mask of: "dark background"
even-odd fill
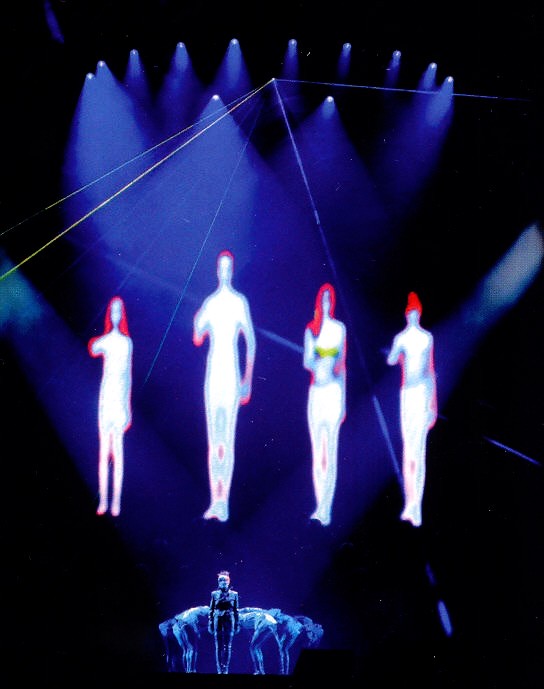
[[[301,80],[331,82],[341,44],[349,40],[353,46],[351,82],[380,86],[393,49],[403,51],[400,87],[413,90],[428,63],[437,62],[441,77],[454,76],[456,93],[497,97],[458,103],[444,168],[439,169],[422,209],[407,223],[406,239],[388,259],[383,276],[355,252],[349,238],[334,247],[349,286],[352,307],[360,297],[376,311],[384,303],[384,321],[369,338],[366,363],[373,372],[393,332],[400,328],[407,283],[419,273],[426,288],[423,319],[431,330],[443,321],[528,224],[541,220],[541,49],[543,30],[541,3],[521,1],[503,9],[493,3],[407,4],[336,2],[323,7],[307,2],[190,4],[168,0],[161,2],[50,2],[64,40],[55,40],[45,19],[47,3],[30,2],[8,7],[2,44],[4,171],[0,210],[3,228],[11,228],[61,195],[60,174],[69,128],[85,74],[103,58],[112,71],[122,76],[130,49],[138,48],[152,84],[159,85],[177,41],[185,41],[200,79],[210,82],[231,37],[239,38],[254,86],[278,75],[288,39],[299,39]],[[329,534],[315,533],[307,524],[292,535],[300,544],[300,563],[267,561],[276,592],[296,588],[282,599],[288,612],[305,612],[326,625],[325,649],[353,651],[358,674],[373,687],[389,679],[436,686],[533,687],[542,685],[544,500],[541,337],[542,279],[540,273],[517,305],[498,322],[480,344],[443,405],[429,445],[425,527],[416,532],[398,521],[400,495],[394,476],[384,481],[362,519]],[[222,551],[222,534],[195,522],[191,526],[192,545],[185,530],[176,535],[170,520],[178,514],[165,504],[164,532],[134,504],[131,513],[142,536],[128,539],[118,523],[96,519],[94,500],[46,414],[7,337],[2,339],[4,505],[3,520],[7,644],[6,659],[16,672],[33,672],[43,683],[113,672],[121,677],[165,672],[157,623],[190,605],[205,604],[222,560],[210,551]],[[268,577],[239,563],[256,546],[282,550],[279,542],[287,517],[283,515],[276,535],[273,524],[251,532],[237,557],[231,544],[227,563],[245,604],[271,603],[263,591]],[[38,289],[66,265],[58,252],[28,272]],[[316,561],[322,569],[313,589],[297,604],[296,589]],[[436,615],[437,599],[446,601],[455,633],[445,638]],[[73,294],[58,294],[55,308],[72,319],[77,307]],[[354,97],[350,130],[357,136],[358,118],[368,103]],[[438,342],[438,374],[455,349]],[[369,385],[354,351],[349,352],[362,389]],[[128,451],[137,454],[136,440],[127,437]],[[358,270],[373,278],[358,282]],[[178,569],[164,574],[173,561]],[[159,477],[161,490],[169,479]],[[241,662],[234,670],[248,672]]]

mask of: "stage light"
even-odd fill
[[[222,99],[226,102],[231,102],[247,93],[251,88],[251,80],[244,59],[239,41],[233,38],[228,44],[227,49],[219,67],[209,88],[210,93],[217,92],[221,93]]]
[[[391,88],[395,87],[397,82],[400,65],[401,53],[399,50],[395,50],[393,53],[386,71],[385,86]]]
[[[287,48],[284,59],[283,66],[282,76],[287,79],[296,79],[298,76],[298,67],[297,54],[298,44],[296,39],[290,39]]]
[[[435,82],[437,66],[436,62],[431,62],[428,66],[423,75],[418,86],[418,90],[422,90],[427,91],[434,90],[435,86]]]
[[[338,62],[338,66],[337,70],[339,79],[345,79],[349,71],[351,51],[351,43],[343,43],[342,50]]]
[[[432,97],[428,105],[425,115],[426,122],[432,126],[438,125],[448,113],[451,113],[453,101],[453,81],[452,77],[448,77],[444,81],[441,87]]]

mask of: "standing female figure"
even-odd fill
[[[337,476],[337,460],[339,429],[345,418],[346,364],[346,332],[345,325],[334,317],[336,299],[335,290],[331,284],[325,283],[319,289],[315,303],[314,319],[306,326],[304,337],[304,366],[311,374],[307,407],[307,415],[312,451],[312,474],[316,503],[316,507],[311,517],[325,526],[330,524],[332,506]]]
[[[111,516],[119,516],[121,508],[121,498],[124,468],[124,449],[123,445],[124,435],[131,423],[131,405],[132,359],[133,344],[129,334],[124,301],[117,295],[110,300],[106,313],[104,334],[90,340],[88,346],[89,354],[94,357],[103,356],[103,373],[99,392],[98,413],[99,447],[98,481],[99,489],[99,503],[96,514],[103,515],[108,509],[109,466],[111,457],[113,469],[113,485],[111,507]]]

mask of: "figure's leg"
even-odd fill
[[[191,651],[189,664],[191,673],[196,673],[197,671],[198,643],[198,641],[196,641],[192,648],[192,651]]]
[[[169,638],[169,632],[170,626],[169,622],[163,622],[159,624],[159,629],[161,636],[163,640],[165,653],[165,660],[168,671],[171,671],[170,643]]]
[[[283,658],[284,674],[288,675],[290,672],[290,650],[293,644],[296,637],[292,639],[288,639],[284,642],[283,651]]]
[[[254,674],[265,674],[264,665],[264,659],[262,649],[264,642],[269,635],[266,631],[259,628],[257,628],[254,633],[250,641],[250,654],[252,658],[254,667]]]
[[[426,442],[427,430],[423,428],[419,438],[419,445],[417,455],[417,459],[415,463],[414,480],[415,506],[416,505],[414,512],[414,525],[420,526],[422,522],[422,508],[426,470]]]
[[[317,513],[322,497],[322,479],[321,481],[323,450],[323,439],[320,430],[320,422],[318,412],[318,405],[316,399],[316,392],[315,387],[311,385],[309,391],[307,407],[307,422],[311,446],[312,460],[312,480],[316,505],[316,509],[310,518],[313,519],[318,519]]]
[[[221,658],[221,651],[222,637],[222,633],[218,627],[219,623],[217,620],[214,632],[215,649],[216,665],[217,673],[222,675]]]
[[[232,625],[228,623],[228,629],[226,630],[225,637],[226,643],[224,648],[223,669],[223,674],[228,674],[229,670],[230,663],[232,650],[232,642],[234,634],[234,630]]]
[[[253,674],[256,675],[260,674],[259,665],[259,661],[254,644],[254,641],[252,637],[249,646],[249,650],[253,665]]]
[[[211,499],[210,506],[204,515],[205,520],[214,518],[220,521],[227,521],[229,516],[229,498],[234,466],[234,447],[236,418],[238,407],[236,402],[236,406],[220,406],[210,410],[209,417],[208,463]]]
[[[274,635],[277,644],[279,656],[279,662],[280,674],[283,675],[285,674],[284,659],[283,649],[284,637],[283,635],[279,636],[276,632]]]
[[[229,618],[225,616],[226,617],[219,618],[217,623],[218,649],[218,674],[228,674],[231,655],[232,640],[234,633],[234,628]]]
[[[337,459],[338,445],[339,425],[338,423],[324,431],[324,436],[326,444],[326,449],[324,449],[324,458],[321,477],[322,485],[321,503],[316,511],[323,526],[329,525],[331,521],[331,513],[337,478]]]
[[[113,492],[111,508],[111,512],[112,516],[119,516],[121,508],[121,499],[124,470],[124,457],[123,436],[124,434],[122,429],[116,429],[112,434],[113,477]]]
[[[259,674],[263,675],[265,674],[264,665],[264,661],[262,649],[259,647],[260,648],[255,648],[255,656],[257,661],[258,673]]]
[[[173,627],[173,633],[181,650],[184,672],[190,672],[191,662],[191,644],[184,626],[180,624],[175,624]]]
[[[414,498],[412,476],[413,468],[411,465],[412,458],[411,453],[411,443],[410,439],[411,429],[411,419],[406,389],[401,388],[400,395],[400,421],[402,441],[402,471],[404,502],[404,506],[400,518],[404,521],[411,521]]]
[[[316,505],[315,512],[311,515],[311,519],[316,519],[323,523],[327,521],[327,516],[324,507],[324,501],[326,490],[326,479],[330,462],[328,454],[328,443],[326,430],[324,424],[320,422],[319,426],[313,428],[311,433],[313,437],[312,442],[312,475]]]
[[[424,448],[425,432],[425,417],[424,408],[420,403],[420,391],[418,389],[404,391],[402,399],[401,414],[401,423],[403,439],[403,476],[405,499],[405,504],[401,519],[409,521],[415,526],[421,526],[421,504],[420,499],[421,495],[418,491],[418,477],[421,473],[422,455],[422,448]]]
[[[108,508],[108,483],[109,461],[111,442],[111,434],[110,430],[104,427],[99,427],[99,460],[98,473],[99,495],[99,503],[96,514],[100,515],[104,514]]]

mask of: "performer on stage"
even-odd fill
[[[238,593],[230,588],[230,573],[223,569],[218,575],[218,588],[211,593],[208,631],[214,635],[217,674],[228,674],[231,655],[232,640],[234,635],[240,631]]]

